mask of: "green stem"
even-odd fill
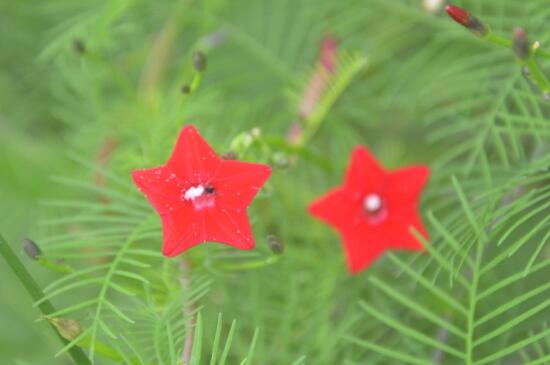
[[[512,40],[508,39],[495,33],[491,31],[488,34],[481,38],[483,39],[499,46],[507,48],[512,48],[513,43]]]
[[[522,65],[526,67],[529,70],[530,76],[533,81],[544,95],[550,94],[550,83],[536,61],[535,57],[538,55],[544,58],[550,59],[550,53],[541,49],[533,44],[530,47],[529,57],[525,60],[521,60]],[[511,40],[489,31],[482,39],[505,48],[511,49],[513,46],[513,41]]]
[[[532,55],[527,59],[527,60],[523,62],[529,71],[529,74],[531,78],[537,85],[543,94],[547,94],[550,93],[550,83],[542,71]]]
[[[256,260],[244,263],[239,264],[227,265],[221,265],[219,266],[221,269],[233,271],[242,270],[247,270],[261,268],[277,263],[280,259],[280,255],[274,255],[260,260]]]
[[[186,95],[182,95],[181,101],[180,102],[178,106],[176,117],[176,122],[181,123],[184,114],[185,106],[187,102],[187,98],[194,94],[199,87],[201,83],[202,79],[202,72],[195,72],[195,73],[191,82],[189,86],[190,88],[189,93]]]
[[[20,260],[2,236],[0,234],[0,253],[4,258],[22,284],[35,302],[39,301],[44,295],[41,289]],[[68,350],[69,354],[77,365],[83,365],[92,364],[80,348],[75,346]],[[46,300],[39,304],[38,306],[44,316],[56,312],[56,311],[50,301]],[[69,342],[61,336],[55,327],[56,326],[50,325],[64,345],[67,345]]]
[[[499,35],[491,31],[481,38],[494,44],[498,45],[502,47],[511,49],[513,44],[512,40]],[[534,46],[534,43],[530,48],[533,55],[537,55],[550,60],[550,52],[546,51]]]

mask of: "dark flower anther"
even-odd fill
[[[521,27],[516,27],[513,31],[513,50],[517,57],[522,60],[525,60],[529,58],[530,54],[529,41],[528,43],[527,33],[525,29]]]
[[[28,257],[29,257],[34,260],[38,260],[42,254],[42,252],[40,248],[33,240],[26,238],[22,240],[22,245],[24,250]]]
[[[215,190],[213,186],[209,186],[205,187],[204,193],[207,194],[212,194],[216,191]]]
[[[449,16],[458,23],[465,27],[473,33],[478,36],[485,36],[489,31],[488,27],[476,17],[464,9],[453,5],[446,5],[446,11]]]

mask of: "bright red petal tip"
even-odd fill
[[[223,243],[245,250],[253,248],[255,243],[246,210],[257,193],[269,178],[271,173],[271,167],[262,164],[220,159],[214,151],[200,135],[194,126],[190,125],[182,129],[172,155],[165,166],[131,172],[136,185],[147,197],[161,217],[163,232],[163,255],[173,257],[194,246],[207,241]]]
[[[177,175],[189,179],[195,176],[202,181],[208,181],[216,172],[220,164],[221,160],[214,151],[202,137],[193,125],[188,125],[182,129],[179,136],[171,156],[166,165],[169,169]]]
[[[336,229],[342,238],[350,272],[357,273],[366,268],[388,249],[400,249],[416,251],[423,249],[422,243],[410,232],[411,226],[425,237],[428,237],[418,213],[418,205],[421,193],[429,177],[429,168],[425,166],[413,166],[393,171],[386,171],[365,147],[358,147],[353,150],[350,164],[346,172],[343,185],[331,190],[310,204],[309,209],[310,214]]]
[[[470,13],[464,9],[453,5],[447,5],[446,7],[446,11],[449,16],[458,23],[466,27],[469,27],[470,21]]]
[[[363,191],[368,190],[377,191],[381,188],[381,184],[386,173],[382,167],[368,149],[362,146],[356,146],[352,153],[351,161],[347,169],[345,179],[345,186],[356,191]]]

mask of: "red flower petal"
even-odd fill
[[[337,188],[330,191],[310,204],[309,211],[312,215],[339,229],[343,229],[358,222],[361,218],[361,203],[359,199],[353,199],[351,195],[345,189]]]
[[[181,195],[181,191],[183,187],[179,182],[175,175],[169,171],[165,166],[142,170],[136,170],[132,172],[132,177],[134,182],[142,192],[146,195],[150,202],[160,215],[166,214],[182,206]]]
[[[170,171],[174,173],[181,179],[185,177],[192,184],[209,182],[217,172],[221,163],[221,159],[217,156],[215,152],[201,136],[194,126],[190,125],[183,128],[180,134],[173,152],[169,160],[166,165]]]
[[[347,262],[349,271],[354,274],[358,273],[369,266],[383,254],[386,249],[383,241],[384,237],[376,234],[374,231],[367,231],[366,235],[364,231],[352,230],[343,234],[343,239]]]
[[[267,165],[243,162],[234,160],[223,160],[215,178],[215,181],[218,187],[224,193],[220,193],[217,202],[227,208],[235,208],[250,204],[254,197],[269,178],[271,174],[271,168]]]
[[[387,232],[389,245],[394,249],[398,249],[418,251],[423,250],[423,244],[417,239],[413,233],[413,229],[417,231],[428,241],[429,237],[416,211],[416,207],[411,207],[407,213],[407,211],[401,212],[401,216],[393,217],[391,224],[391,228]]]
[[[204,219],[206,234],[206,240],[211,241],[228,244],[240,249],[247,250],[255,247],[255,241],[252,232],[247,214],[245,209],[239,209],[220,208],[205,211]]]
[[[350,164],[347,170],[345,180],[345,186],[355,192],[365,193],[368,192],[380,192],[380,191],[384,185],[386,173],[382,167],[365,147],[359,146],[353,150]]]
[[[430,174],[430,169],[426,166],[412,166],[409,167],[393,171],[388,175],[387,186],[386,192],[387,190],[388,201],[390,205],[402,205],[408,202],[415,203],[419,198],[423,189],[427,182]]]
[[[186,250],[206,240],[206,234],[203,214],[197,214],[190,205],[169,214],[162,216],[163,240],[162,252],[164,256],[170,257],[174,257]]]

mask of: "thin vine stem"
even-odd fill
[[[35,302],[38,302],[44,295],[40,287],[6,241],[2,235],[0,235],[0,253],[26,290]],[[80,347],[74,346],[67,351],[69,355],[77,365],[91,365],[90,361]],[[38,307],[44,316],[46,316],[57,311],[48,299],[40,303]],[[70,342],[62,337],[54,325],[50,323],[50,325],[65,347]]]
[[[505,48],[511,49],[513,44],[512,40],[497,34],[491,31],[485,36],[481,38],[485,40]],[[538,46],[538,42],[534,42],[530,47],[531,52],[535,55],[537,55],[543,58],[550,60],[550,52],[542,49]]]
[[[191,360],[193,346],[194,340],[194,335],[195,319],[194,314],[195,308],[193,303],[190,301],[184,305],[183,311],[183,315],[188,318],[186,326],[186,334],[183,346],[182,355],[182,365],[189,365]],[[183,292],[189,292],[191,288],[190,269],[189,263],[184,258],[180,262],[180,273],[181,271],[180,281],[181,287]]]
[[[522,60],[523,66],[527,68],[530,76],[544,95],[550,94],[550,83],[536,61],[536,55],[546,59],[550,59],[550,52],[540,49],[540,43],[535,42],[529,46],[529,56],[526,60]],[[513,41],[507,38],[501,36],[491,31],[489,33],[481,38],[489,42],[511,50],[513,47]]]

